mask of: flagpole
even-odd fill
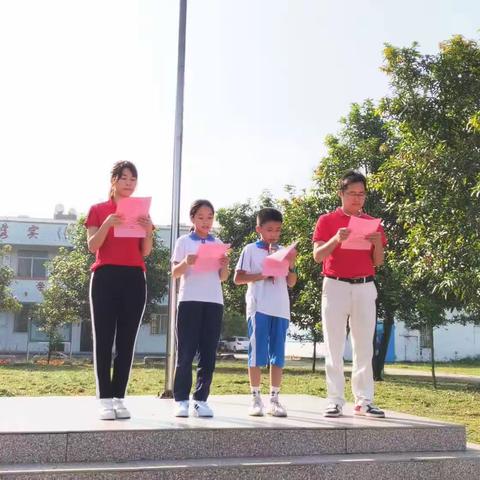
[[[179,235],[179,225],[180,203],[183,127],[184,90],[185,70],[186,32],[187,0],[180,0],[179,23],[176,102],[173,165],[172,202],[171,217],[170,246],[171,255],[174,250],[175,243]],[[169,287],[169,296],[168,303],[169,319],[167,333],[167,337],[165,375],[165,386],[164,391],[161,395],[162,398],[173,398],[173,383],[176,359],[176,324],[177,302],[177,281],[171,276]]]

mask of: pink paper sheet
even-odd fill
[[[283,248],[272,254],[266,257],[263,264],[262,274],[266,276],[273,277],[287,276],[289,267],[289,262],[288,258],[295,249],[298,242],[295,242],[287,247]]]
[[[218,270],[221,268],[220,264],[220,260],[226,253],[230,246],[230,244],[225,244],[210,242],[208,243],[200,244],[197,253],[197,258],[193,266],[193,270],[197,272],[206,272]]]
[[[362,250],[370,250],[372,246],[371,242],[365,239],[365,236],[370,234],[376,232],[381,222],[381,219],[367,219],[351,216],[349,222],[348,227],[351,231],[349,237],[341,245],[341,249]]]
[[[290,245],[284,248],[279,249],[279,250],[272,254],[267,257],[270,259],[272,259],[280,261],[287,259],[295,249],[297,244],[298,244],[298,240]]]
[[[130,197],[119,200],[117,207],[116,213],[122,215],[124,219],[122,224],[114,227],[114,237],[129,237],[142,238],[146,237],[146,231],[137,222],[138,217],[143,216],[147,216],[150,208],[151,201],[151,197]]]
[[[276,260],[271,258],[271,255],[265,258],[263,265],[262,274],[269,277],[281,277],[287,276],[289,267],[289,260]]]

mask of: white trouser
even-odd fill
[[[377,292],[374,282],[355,284],[324,277],[322,295],[322,320],[325,349],[325,365],[327,385],[327,395],[329,402],[341,405],[345,404],[344,391],[345,384],[343,356],[345,347],[347,318],[349,317],[350,331],[353,355],[352,386],[355,403],[364,405],[369,403],[373,400],[374,386],[372,366],[374,329],[376,324],[376,303]]]

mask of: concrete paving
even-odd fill
[[[108,462],[205,458],[293,456],[371,453],[463,451],[466,447],[465,427],[394,412],[387,412],[387,419],[376,419],[352,416],[352,405],[346,405],[343,417],[332,419],[321,416],[327,400],[307,395],[283,395],[282,399],[290,415],[286,418],[248,417],[247,412],[250,396],[246,395],[211,396],[209,401],[215,412],[215,418],[177,418],[173,417],[174,401],[147,396],[137,396],[126,399],[133,418],[128,420],[102,421],[97,419],[97,401],[92,397],[26,397],[0,398],[0,464],[31,463]]]
[[[288,410],[288,418],[256,417],[247,416],[250,395],[227,395],[211,396],[209,402],[215,413],[214,418],[174,418],[174,400],[164,400],[151,396],[129,396],[125,402],[133,416],[130,420],[102,421],[97,418],[97,400],[92,396],[60,397],[0,397],[0,433],[62,433],[75,432],[177,429],[191,430],[197,428],[205,429],[294,428],[356,429],[365,427],[378,429],[391,428],[428,428],[454,425],[447,423],[386,410],[386,419],[381,419],[353,416],[353,404],[347,404],[344,409],[344,416],[332,419],[323,417],[322,413],[327,404],[325,399],[309,395],[281,395],[281,400]],[[265,395],[264,404],[269,399]]]
[[[270,480],[333,480],[343,479],[368,480],[415,479],[430,480],[477,480],[480,469],[480,451],[474,445],[467,448],[463,426],[388,411],[385,420],[353,416],[353,405],[347,405],[342,418],[328,419],[321,416],[327,400],[309,395],[281,395],[288,412],[288,418],[252,417],[247,416],[250,395],[211,396],[209,401],[215,412],[215,418],[177,418],[173,416],[174,402],[149,396],[130,396],[126,402],[132,413],[132,420],[101,421],[97,419],[97,400],[92,397],[28,397],[0,398],[0,478],[7,480],[80,480],[84,479],[103,480],[223,480],[256,480],[264,478]]]
[[[480,451],[476,448],[469,448],[466,452],[432,453],[364,454],[269,457],[263,458],[222,458],[156,462],[148,461],[117,463],[66,464],[56,465],[0,465],[0,478],[7,480],[29,479],[68,480],[90,479],[99,480],[154,480],[233,480],[257,480],[261,479],[276,480],[337,480],[341,479],[370,480],[390,480],[394,479],[425,480],[477,480],[480,463]]]

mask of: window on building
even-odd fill
[[[44,279],[47,277],[47,270],[45,265],[48,260],[48,252],[40,251],[20,250],[18,253],[18,261],[17,276],[21,278]]]
[[[43,330],[42,332],[33,320],[31,326],[30,332],[30,336],[29,340],[32,342],[48,342],[48,336]],[[71,342],[72,324],[61,326],[58,330],[61,342]]]
[[[420,348],[431,348],[432,344],[431,329],[427,326],[422,326],[420,330]]]
[[[31,304],[22,304],[21,310],[15,313],[13,331],[16,333],[28,333],[28,328],[29,320],[31,312]]]
[[[165,305],[161,305],[159,313],[151,314],[150,325],[150,335],[163,335],[167,333],[168,325],[168,307]]]

